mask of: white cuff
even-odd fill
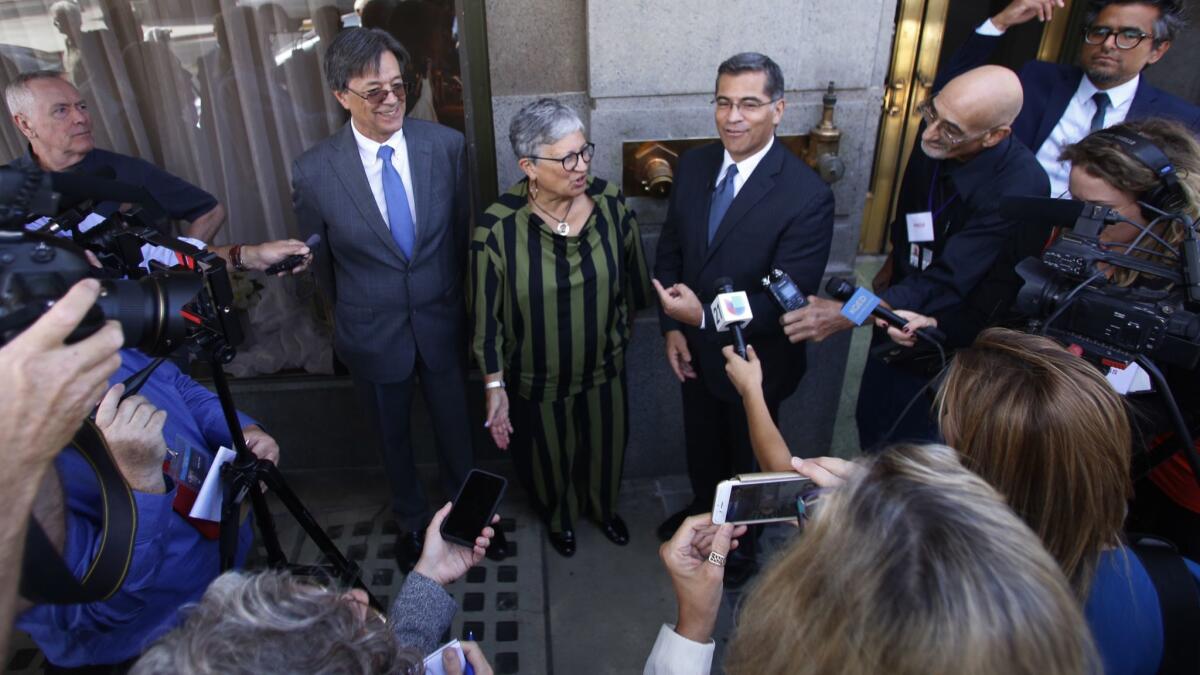
[[[711,640],[704,644],[698,643],[685,638],[674,631],[674,626],[665,623],[660,630],[651,653],[644,667],[643,675],[706,675],[710,673],[716,643]]]
[[[706,326],[706,313],[702,307],[701,321],[699,326],[699,330],[704,330]]]
[[[998,29],[989,16],[976,30],[976,34],[987,36],[1002,36],[1005,31]]]

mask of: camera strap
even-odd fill
[[[37,521],[31,515],[26,536],[21,578],[21,595],[38,604],[69,604],[102,601],[111,597],[120,589],[130,565],[137,526],[137,510],[130,488],[117,468],[102,434],[89,419],[77,431],[72,443],[97,476],[102,508],[102,526],[95,557],[78,580]]]
[[[1163,626],[1163,654],[1158,673],[1168,675],[1194,673],[1196,665],[1200,660],[1200,642],[1195,641],[1194,630],[1200,623],[1200,597],[1195,580],[1182,557],[1171,543],[1151,535],[1140,535],[1130,534],[1131,547],[1147,572],[1158,596]]]

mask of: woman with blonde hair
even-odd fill
[[[1155,587],[1138,556],[1122,544],[1121,530],[1130,489],[1130,424],[1122,399],[1097,369],[1050,338],[995,327],[982,332],[971,347],[956,352],[935,403],[944,440],[959,451],[963,464],[993,486],[1038,536],[1064,572],[1088,619],[1108,673],[1156,672],[1165,655],[1162,609]],[[769,419],[748,410],[756,454],[766,470],[779,470],[791,463],[802,473],[823,484],[837,483],[847,464],[831,458],[793,460]],[[728,358],[727,369],[749,408],[760,408],[753,390],[755,363]],[[1200,567],[1185,560],[1193,584],[1200,579]],[[1196,588],[1171,588],[1184,598]]]
[[[724,665],[726,673],[959,673],[972,675],[1093,672],[1098,661],[1083,617],[1060,570],[1032,532],[1016,517],[993,488],[963,467],[950,447],[905,445],[861,461],[861,469],[848,472],[845,484],[821,497],[816,514],[803,533],[771,563],[744,601]],[[703,659],[687,658],[706,649],[694,629],[706,611],[715,616],[717,604],[697,602],[720,584],[722,568],[701,549],[708,547],[722,556],[728,551],[732,526],[713,526],[706,515],[691,517],[661,552],[681,600],[678,632],[664,625],[644,672],[657,674],[708,672]]]

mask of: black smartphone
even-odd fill
[[[472,469],[468,475],[454,501],[450,512],[442,523],[440,530],[443,539],[468,547],[473,547],[476,539],[484,528],[490,524],[506,489],[507,481],[504,477],[478,469]]]

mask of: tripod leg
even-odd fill
[[[344,556],[284,480],[282,474],[272,462],[259,462],[259,466],[263,480],[280,500],[333,567],[338,578],[343,583],[350,584],[365,591],[372,606],[381,611],[386,611],[362,580],[358,566]]]
[[[265,495],[257,485],[249,491],[256,521],[267,553],[269,567],[281,568],[287,565],[287,559],[280,544],[274,520],[267,505]],[[256,474],[265,471],[261,466],[265,463],[274,466],[265,460],[260,460],[256,469]]]
[[[240,509],[240,500],[237,494],[238,486],[233,467],[228,464],[221,467],[222,497],[221,517],[219,542],[220,564],[220,571],[224,572],[233,568],[236,558],[238,543],[238,516]]]

